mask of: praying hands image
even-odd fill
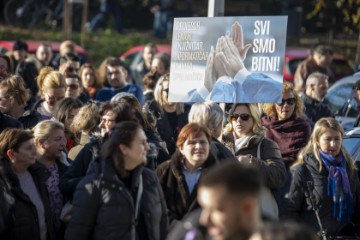
[[[232,35],[228,32],[223,36],[219,37],[216,44],[216,48],[211,47],[205,73],[204,86],[191,90],[187,95],[188,102],[195,102],[209,100],[215,102],[267,102],[269,98],[277,101],[281,99],[281,93],[282,83],[276,81],[270,77],[262,73],[253,73],[248,71],[244,63],[247,54],[252,45],[249,43],[244,45],[244,40],[242,26],[236,21],[232,26]]]

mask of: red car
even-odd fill
[[[28,47],[28,52],[32,54],[34,54],[39,45],[44,42],[50,43],[54,54],[56,54],[59,52],[60,42],[42,41],[36,41],[31,40],[27,41],[24,41],[27,43]],[[8,51],[11,51],[13,47],[15,41],[11,40],[7,40],[9,41],[0,41],[0,53],[4,53]],[[79,56],[83,58],[85,61],[86,63],[89,59],[89,54],[80,46],[78,45],[77,44],[75,49]]]
[[[295,72],[298,65],[311,54],[310,50],[306,49],[296,48],[288,48],[285,53],[284,66],[283,75],[284,73],[284,81],[293,81]],[[330,67],[334,73],[336,80],[337,80],[346,76],[352,75],[354,72],[349,63],[344,56],[338,54],[334,54],[333,62],[332,62]]]

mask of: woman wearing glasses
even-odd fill
[[[286,173],[285,166],[281,158],[281,154],[278,146],[275,142],[264,137],[263,130],[261,123],[259,110],[256,104],[234,104],[229,113],[228,122],[223,137],[223,141],[226,147],[237,157],[238,161],[244,164],[249,164],[255,166],[260,169],[266,183],[266,189],[264,189],[264,194],[261,205],[262,214],[268,217],[276,219],[278,216],[278,209],[274,198],[269,190],[281,188],[284,182]]]
[[[266,116],[262,118],[263,125],[266,127],[265,136],[270,139],[274,140],[279,146],[281,154],[287,168],[288,168],[296,161],[296,157],[298,153],[308,142],[311,132],[311,128],[305,117],[304,110],[304,106],[302,100],[294,90],[293,86],[290,84],[285,82],[283,85],[282,94],[282,104],[264,104],[263,111]]]
[[[65,94],[66,86],[65,77],[59,72],[50,67],[45,67],[41,69],[41,70],[37,78],[37,82],[39,90],[40,100],[34,104],[34,109],[39,112],[43,120],[47,120],[51,119],[53,110],[56,102],[64,98]]]

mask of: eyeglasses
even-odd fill
[[[68,88],[70,88],[70,90],[77,90],[79,87],[79,85],[75,84],[70,84],[65,86]]]
[[[169,93],[169,88],[165,88],[167,89],[163,89],[162,91],[167,93],[168,95]]]
[[[230,121],[237,121],[240,116],[240,119],[243,121],[248,121],[250,119],[251,115],[249,114],[244,113],[240,114],[233,113],[235,114],[231,115],[230,119],[232,120]]]
[[[276,105],[281,106],[285,105],[286,102],[287,104],[292,106],[293,105],[294,105],[296,100],[294,99],[296,98],[290,98],[286,99],[282,99],[282,101],[279,105],[279,103]]]
[[[358,87],[353,86],[352,89],[355,91],[360,90],[360,88]]]

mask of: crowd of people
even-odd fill
[[[337,236],[343,239],[357,239],[360,234],[360,181],[355,163],[342,144],[344,130],[323,100],[332,78],[324,68],[325,64],[316,65],[320,54],[331,58],[332,50],[325,46],[319,46],[311,57],[300,64],[295,84],[284,82],[282,88],[282,102],[261,104],[253,103],[235,103],[224,107],[212,102],[182,103],[169,102],[170,57],[163,53],[158,53],[155,44],[147,44],[142,53],[143,61],[130,72],[118,58],[108,56],[99,67],[80,61],[72,41],[65,41],[61,44],[59,56],[54,56],[48,43],[40,45],[34,56],[27,53],[26,43],[17,40],[12,53],[0,56],[0,239],[37,239],[41,240],[70,239],[129,239],[133,240],[182,239],[294,240],[328,238]],[[360,82],[354,85],[355,98]]]

